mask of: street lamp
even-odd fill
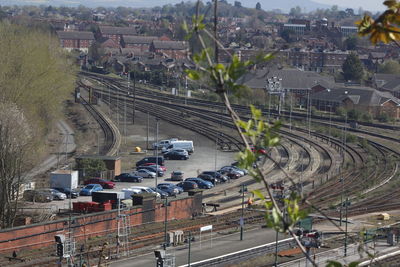
[[[331,124],[332,108],[332,104],[329,104],[329,131],[328,140],[328,144],[330,143],[331,133]],[[329,94],[331,91],[331,89],[326,89]]]
[[[156,117],[156,152],[155,150],[156,158],[156,173],[155,182],[155,186],[157,189],[158,181],[158,168],[159,164],[158,159],[158,139],[159,125],[159,121],[160,119]]]
[[[247,186],[246,188],[244,184],[242,184],[241,187],[240,191],[238,192],[242,193],[242,207],[241,211],[240,226],[240,239],[242,242],[243,238],[243,232],[244,228],[243,230],[244,222],[244,193],[247,192]]]

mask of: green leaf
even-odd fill
[[[328,261],[328,265],[327,263],[326,267],[343,267],[343,266],[340,262],[334,261]]]
[[[348,264],[348,267],[356,267],[361,263],[359,262],[352,262]]]
[[[198,80],[200,79],[200,75],[197,71],[193,70],[186,70],[187,75],[189,79],[194,80]]]
[[[263,194],[262,194],[260,190],[254,190],[252,191],[255,195],[256,196],[262,200],[265,200],[265,198]]]

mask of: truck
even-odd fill
[[[53,188],[65,188],[76,189],[78,186],[78,171],[70,170],[57,170],[55,171],[50,173],[50,187]]]
[[[170,145],[165,148],[162,149],[162,152],[165,153],[171,150],[178,149],[184,149],[190,154],[192,154],[194,151],[193,141],[187,140],[179,140],[177,141],[172,141]]]
[[[152,149],[161,149],[165,148],[171,144],[171,142],[178,141],[178,139],[177,138],[174,138],[170,139],[162,140],[157,143],[153,143],[152,147],[154,148]]]

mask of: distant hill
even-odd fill
[[[146,8],[158,6],[162,6],[168,4],[174,4],[182,2],[182,0],[115,0],[111,1],[103,0],[57,0],[43,1],[15,0],[11,3],[19,5],[41,5],[64,6],[70,6],[75,7],[81,5],[93,8],[101,6],[106,7],[116,7],[120,6],[136,8],[144,7]],[[242,6],[247,7],[254,8],[257,2],[260,2],[263,10],[280,9],[285,12],[289,12],[290,8],[298,6],[302,8],[305,13],[319,8],[330,8],[330,6],[308,0],[273,0],[275,1],[267,0],[241,0]],[[7,5],[7,1],[0,0],[0,4]],[[228,0],[228,3],[233,4],[234,0]],[[203,0],[204,3],[210,0]],[[194,0],[190,2],[195,2]]]

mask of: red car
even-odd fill
[[[261,147],[256,149],[254,146],[251,146],[251,150],[253,153],[256,152],[259,154],[265,155],[267,154],[267,150],[266,149]]]
[[[103,188],[108,189],[113,189],[115,187],[115,183],[113,182],[98,178],[91,178],[93,179],[86,180],[84,183],[84,185],[93,184],[100,184]]]
[[[158,165],[159,169],[160,169],[164,172],[168,171],[167,170],[167,169],[166,167],[162,165]],[[140,166],[152,166],[156,167],[156,164],[154,163],[146,163]]]

